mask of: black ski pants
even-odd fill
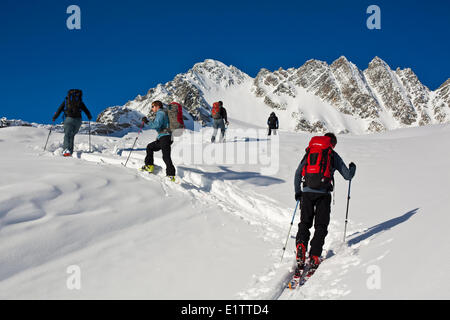
[[[145,165],[154,165],[154,158],[153,153],[157,151],[162,151],[163,159],[166,165],[166,175],[171,176],[175,176],[175,168],[172,162],[171,157],[171,145],[173,142],[170,135],[166,135],[161,137],[157,140],[147,145],[146,152]]]
[[[272,133],[272,131],[275,136],[277,133],[277,128],[270,128],[269,126],[268,133],[269,137]]]
[[[314,225],[315,230],[313,238],[311,242],[310,256],[320,256],[322,252],[322,248],[328,231],[327,230],[330,220],[330,214],[331,194],[323,193],[303,192],[300,206],[301,208],[301,213],[300,222],[298,226],[298,232],[296,238],[296,244],[302,243],[308,251],[308,245],[310,237],[310,233],[309,229]]]

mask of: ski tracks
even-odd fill
[[[209,178],[211,174],[202,174],[202,168],[197,167],[192,170],[188,168],[176,168],[180,183],[172,183],[165,177],[164,170],[154,175],[136,171],[143,162],[143,156],[137,153],[130,157],[126,170],[136,170],[134,173],[145,179],[160,183],[166,197],[174,196],[174,192],[180,192],[189,196],[194,207],[198,205],[207,206],[217,205],[225,212],[235,215],[256,228],[263,239],[271,244],[272,250],[268,254],[268,266],[262,274],[255,274],[242,291],[237,293],[237,297],[241,299],[297,299],[320,298],[338,298],[346,295],[349,291],[340,282],[340,276],[345,275],[349,266],[359,264],[359,260],[355,254],[356,249],[344,246],[339,238],[342,224],[332,220],[329,227],[329,234],[326,244],[326,259],[312,278],[303,286],[295,290],[285,289],[294,269],[292,262],[295,258],[295,243],[294,236],[296,228],[292,228],[288,245],[282,263],[280,260],[284,243],[292,214],[293,208],[282,207],[277,201],[268,197],[238,186],[231,181]],[[125,154],[121,157],[111,154],[87,153],[79,152],[73,156],[82,160],[99,163],[106,165],[123,166]],[[155,157],[155,164],[165,167],[161,159]],[[336,268],[340,269],[338,275],[334,272]]]

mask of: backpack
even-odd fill
[[[179,103],[173,102],[171,102],[168,106],[165,111],[168,116],[169,120],[169,129],[173,136],[177,137],[182,135],[184,131],[185,125],[184,126],[183,111],[182,107]]]
[[[78,89],[71,89],[69,91],[65,101],[65,108],[64,112],[66,116],[70,116],[77,115],[81,113],[80,108],[81,110],[82,98],[82,91]]]
[[[220,104],[218,102],[214,102],[216,103],[213,103],[213,106],[211,110],[211,114],[213,119],[220,119],[221,117],[220,108],[221,110]]]
[[[313,189],[320,189],[329,191],[333,191],[333,183],[331,173],[331,167],[333,159],[332,157],[333,151],[333,147],[331,143],[331,138],[326,136],[315,136],[310,141],[308,148],[306,148],[306,153],[303,159],[307,159],[304,168],[303,166],[302,174],[304,185]]]
[[[275,115],[271,115],[268,120],[269,126],[275,128],[276,126],[277,121],[277,117]]]

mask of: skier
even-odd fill
[[[60,114],[60,113],[64,111],[64,130],[63,155],[66,157],[72,155],[74,147],[74,137],[78,132],[81,126],[82,122],[82,116],[81,111],[83,111],[87,116],[90,121],[92,118],[91,114],[87,108],[82,100],[82,91],[78,89],[71,89],[63,102],[53,116],[52,120],[54,123]]]
[[[171,155],[172,135],[169,129],[169,117],[163,109],[163,105],[161,101],[155,100],[157,101],[152,102],[152,111],[156,113],[156,117],[153,121],[149,121],[145,116],[142,121],[147,124],[149,128],[154,129],[158,132],[157,140],[147,145],[146,152],[145,164],[140,170],[145,171],[152,173],[154,172],[154,161],[153,152],[162,150],[163,160],[166,165],[166,175],[171,181],[175,181],[175,168],[172,162]]]
[[[270,136],[273,130],[274,135],[276,135],[279,124],[278,119],[274,112],[273,111],[270,115],[269,119],[268,117],[267,125],[269,126],[268,131],[268,136]]]
[[[220,127],[221,131],[221,136],[220,141],[223,141],[225,136],[225,129],[226,131],[225,125],[229,126],[229,123],[227,119],[227,114],[226,110],[223,106],[223,101],[213,103],[212,111],[211,112],[213,119],[213,127],[214,129],[213,134],[211,138],[211,143],[214,143],[216,138],[217,131]]]
[[[332,133],[328,133],[323,137],[314,137],[310,143],[309,147],[305,156],[302,160],[297,169],[295,175],[295,200],[300,202],[301,215],[296,238],[297,258],[297,266],[294,277],[300,276],[305,266],[306,254],[310,236],[310,229],[314,223],[315,230],[309,253],[309,267],[312,273],[316,270],[321,261],[320,258],[325,238],[328,232],[327,229],[330,219],[331,192],[333,189],[333,184],[334,180],[333,175],[335,170],[338,170],[345,180],[351,180],[355,174],[356,166],[352,161],[348,169],[340,156],[334,150],[337,143],[337,137]],[[314,173],[314,160],[318,155],[323,161],[316,159],[319,166],[324,168],[324,174],[317,179],[318,173]],[[325,148],[318,153],[312,154],[318,149],[312,149],[322,142]],[[303,182],[303,191],[300,183]]]

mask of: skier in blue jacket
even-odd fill
[[[158,133],[156,141],[153,142],[147,145],[146,152],[145,165],[140,169],[143,171],[154,172],[154,161],[153,152],[162,150],[163,160],[166,165],[166,174],[173,182],[175,179],[175,168],[172,162],[171,155],[171,144],[173,143],[171,133],[169,127],[169,120],[168,115],[164,111],[162,102],[157,100],[152,103],[152,111],[156,113],[156,117],[153,121],[149,121],[146,117],[142,119],[150,129],[155,129]]]

